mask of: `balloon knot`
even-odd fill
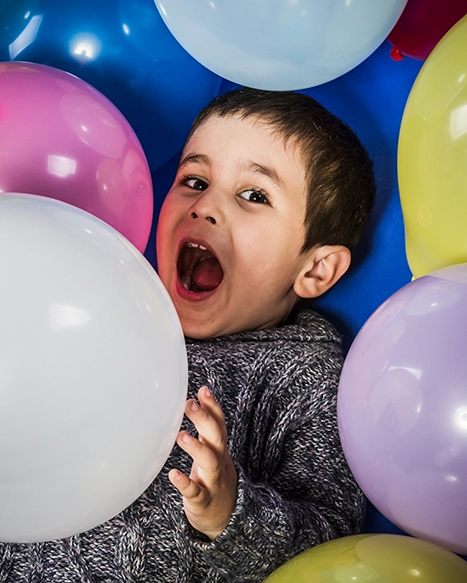
[[[401,61],[404,57],[404,56],[397,48],[393,47],[392,47],[390,51],[390,54],[391,58],[395,61]]]

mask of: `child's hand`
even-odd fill
[[[172,483],[182,494],[186,516],[193,527],[206,535],[212,540],[226,528],[236,503],[237,474],[227,447],[227,432],[224,416],[221,408],[207,387],[202,387],[198,393],[199,404],[194,400],[187,400],[185,413],[195,426],[199,435],[198,440],[184,431],[180,432],[177,438],[177,444],[193,458],[193,463],[190,478],[174,468],[170,471],[169,478]]]

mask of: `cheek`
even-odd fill
[[[251,297],[260,297],[262,304],[272,306],[281,301],[290,291],[295,279],[296,271],[296,256],[288,250],[282,245],[270,245],[260,254],[255,257],[255,262],[250,264],[249,276],[244,278],[244,281],[248,281],[248,287]]]
[[[170,218],[173,214],[172,207],[171,203],[167,197],[161,208],[158,219],[157,230],[158,234],[167,228],[167,225],[170,220]]]
[[[280,230],[278,230],[268,239],[259,238],[257,237],[251,241],[251,244],[244,254],[244,261],[254,268],[258,274],[268,274],[275,275],[278,273],[285,273],[289,268],[292,261],[292,250],[294,246],[292,242],[290,244],[286,241],[282,241]]]
[[[158,232],[156,243],[156,254],[157,272],[159,277],[166,288],[168,288],[169,281],[170,277],[170,267],[171,263],[170,258],[168,252],[169,246],[165,244],[165,238],[162,232],[160,236]]]
[[[176,210],[169,200],[166,199],[160,210],[156,232],[156,244],[157,254],[161,255],[170,247],[166,245],[174,229],[176,216]]]
[[[245,294],[254,294],[258,293],[270,295],[273,288],[277,285],[278,279],[281,275],[283,276],[288,267],[288,263],[284,257],[282,249],[273,243],[273,241],[267,241],[260,237],[254,236],[250,236],[246,233],[241,248],[236,255],[237,263],[237,269],[235,269],[235,278],[236,282],[241,282],[240,286],[244,291]],[[259,227],[256,232],[262,232]]]

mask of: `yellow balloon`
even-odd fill
[[[467,15],[452,27],[431,52],[418,74],[406,104],[401,124],[398,149],[398,175],[400,195],[405,227],[407,259],[413,274],[418,277],[447,266],[467,262]]]
[[[269,576],[263,583],[441,583],[467,583],[467,562],[453,553],[430,542],[402,535],[384,534],[364,534],[345,537],[321,544],[301,553],[287,562]]]

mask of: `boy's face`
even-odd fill
[[[301,248],[304,240],[304,224],[306,204],[306,184],[304,167],[298,150],[292,145],[287,145],[264,124],[251,118],[243,120],[235,116],[223,118],[212,117],[200,126],[185,146],[175,180],[161,209],[157,233],[157,253],[159,274],[173,301],[186,336],[202,339],[249,330],[268,328],[280,323],[292,308],[297,298],[292,286],[302,266]]]

